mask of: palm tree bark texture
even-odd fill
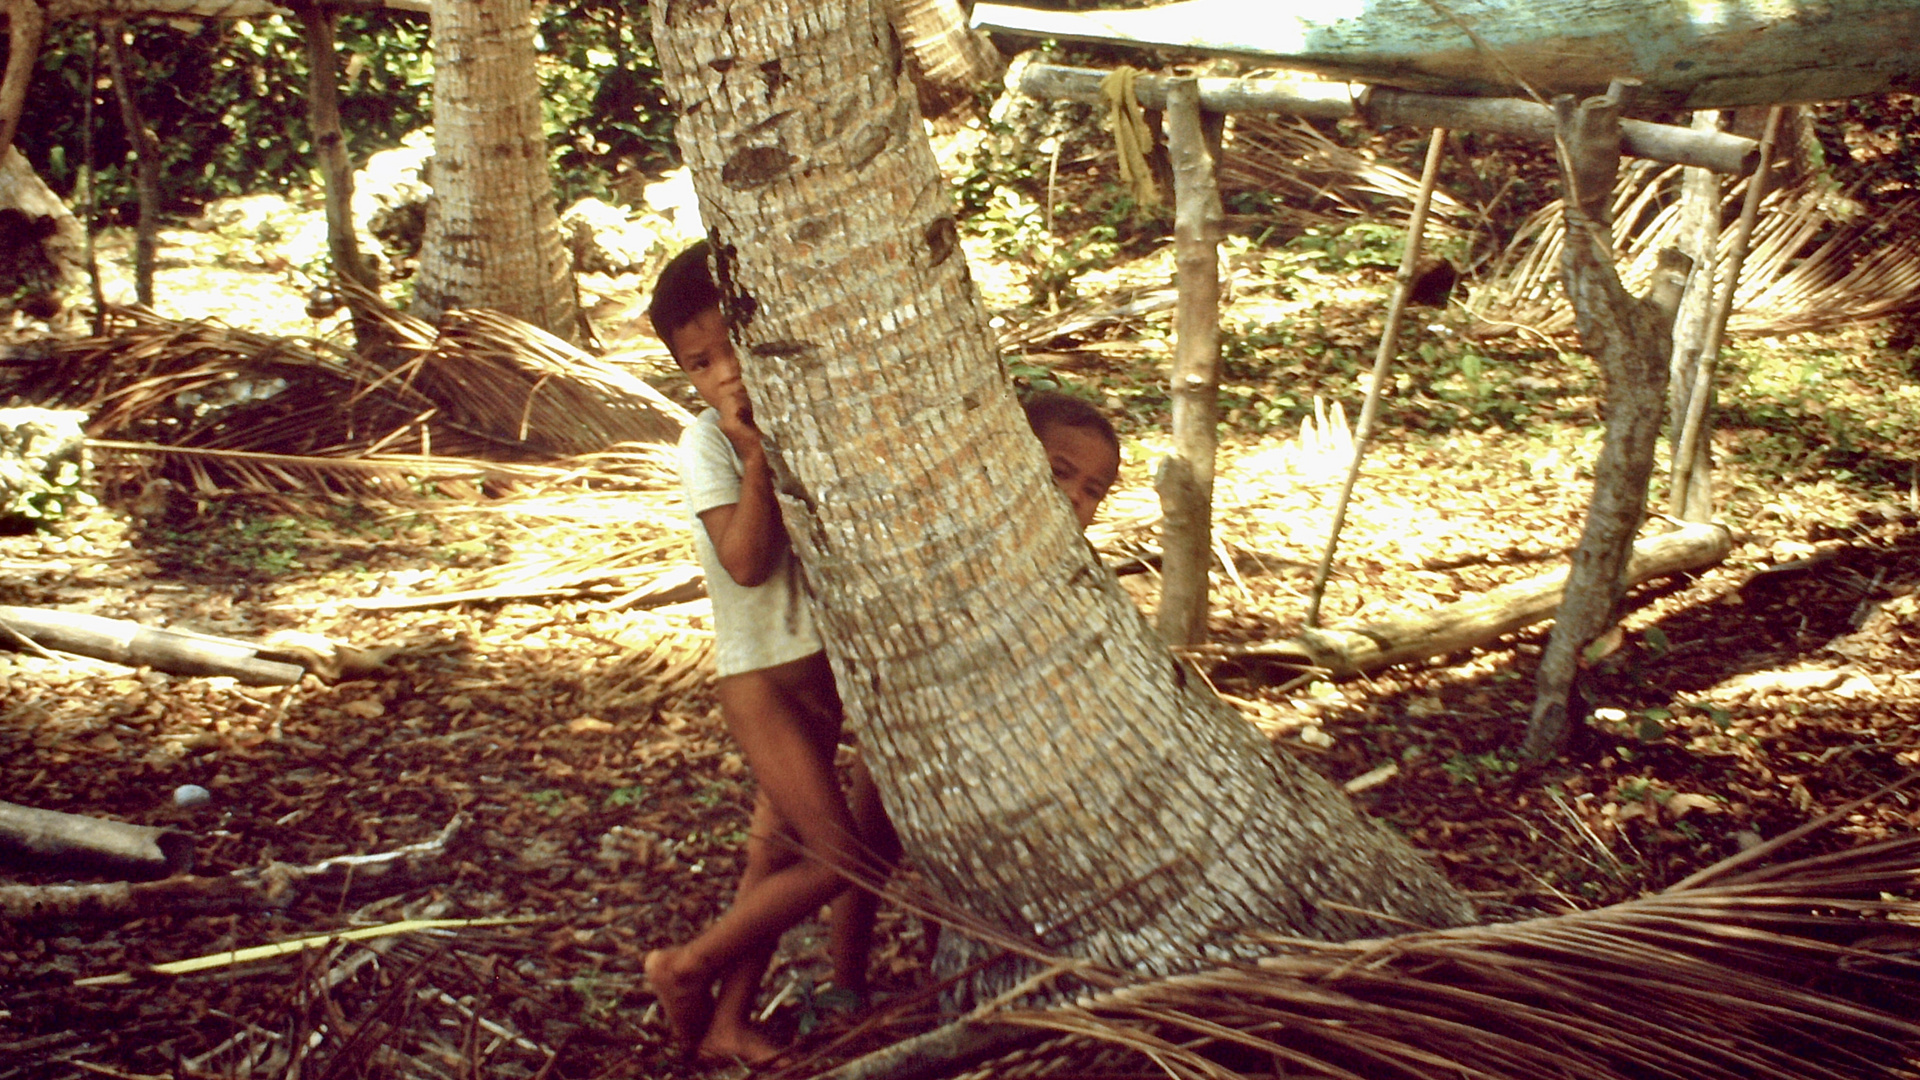
[[[528,0],[433,0],[431,22],[435,62],[433,187],[415,294],[414,313],[433,320],[448,309],[484,307],[512,315],[577,344],[583,337],[570,256],[561,237],[548,168],[533,39],[533,13]]]
[[[678,135],[718,257],[717,271],[759,421],[774,454],[786,527],[801,559],[847,710],[911,859],[942,898],[1017,939],[1117,969],[1160,973],[1260,952],[1260,934],[1340,939],[1470,920],[1471,908],[1399,835],[1362,815],[1324,779],[1281,754],[1171,655],[1085,541],[1055,488],[996,354],[957,236],[949,192],[929,148],[882,0],[652,0],[655,45],[680,116]]]

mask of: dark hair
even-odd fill
[[[709,265],[710,245],[703,239],[678,254],[660,271],[647,309],[656,335],[671,348],[671,335],[695,319],[706,309],[721,307],[721,295],[714,281]]]
[[[1067,393],[1043,390],[1030,393],[1022,403],[1031,429],[1038,435],[1046,426],[1062,425],[1087,429],[1097,432],[1118,451],[1120,447],[1120,441],[1109,419],[1092,404],[1084,399]]]

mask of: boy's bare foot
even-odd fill
[[[703,1058],[740,1061],[752,1066],[760,1065],[780,1055],[784,1049],[768,1039],[758,1027],[752,1024],[738,1025],[716,1025],[709,1030],[699,1047],[699,1055]]]
[[[705,1050],[704,1043],[710,1034],[708,1030],[713,1018],[713,1001],[707,984],[696,984],[675,972],[673,962],[674,949],[656,949],[647,953],[642,964],[648,990],[654,994],[666,1016],[674,1044],[684,1051]]]

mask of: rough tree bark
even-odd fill
[[[560,232],[548,167],[533,43],[533,15],[529,0],[435,0],[431,17],[435,61],[433,186],[416,287],[415,312],[431,319],[451,308],[488,308],[509,314],[578,344],[584,338],[569,256]]]
[[[1672,345],[1671,328],[1691,262],[1676,249],[1663,250],[1647,298],[1628,295],[1615,270],[1608,226],[1610,197],[1619,160],[1619,115],[1631,86],[1617,83],[1606,95],[1576,103],[1568,95],[1557,99],[1559,156],[1565,185],[1567,235],[1562,268],[1585,349],[1599,362],[1606,384],[1606,429],[1582,537],[1572,559],[1563,601],[1536,678],[1536,695],[1523,752],[1532,759],[1548,758],[1563,748],[1579,715],[1572,698],[1581,655],[1614,621],[1635,536],[1641,525],[1663,410]]]
[[[931,887],[1005,933],[1117,968],[1160,972],[1258,952],[1248,935],[1277,932],[1336,939],[1470,919],[1471,907],[1398,836],[1363,817],[1323,778],[1283,756],[1175,661],[1085,542],[1052,482],[996,355],[958,241],[947,185],[939,176],[879,0],[653,0],[654,35],[670,92],[682,112],[678,135],[716,245],[720,278],[758,417],[777,459],[785,523],[801,558],[847,709],[911,857]]]
[[[1006,63],[983,34],[973,30],[959,0],[891,0],[892,17],[908,59],[922,115],[934,121],[967,111],[976,102],[981,88],[1002,73]]]
[[[27,88],[37,59],[47,20],[38,0],[10,0],[5,8],[8,18],[8,54],[4,69],[4,75],[0,75],[0,155],[4,155],[11,144],[23,112]]]

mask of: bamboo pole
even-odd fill
[[[1784,107],[1776,104],[1770,108],[1760,146],[1758,167],[1749,179],[1742,210],[1727,257],[1724,288],[1717,294],[1695,372],[1682,430],[1676,435],[1669,484],[1669,513],[1684,519],[1694,460],[1701,438],[1720,351],[1760,206],[1766,190],[1775,144]]]
[[[1193,644],[1205,638],[1209,596],[1208,571],[1212,558],[1210,520],[1217,440],[1220,282],[1218,272],[1218,250],[1223,214],[1195,78],[1170,79],[1166,94],[1169,149],[1175,178],[1175,253],[1177,272],[1176,340],[1170,383],[1173,449],[1160,467],[1155,484],[1162,503],[1163,580],[1156,624],[1162,639],[1171,645]]]
[[[1382,390],[1390,374],[1400,326],[1412,287],[1415,269],[1419,262],[1426,221],[1431,204],[1448,129],[1433,129],[1418,191],[1411,215],[1403,257],[1395,279],[1395,289],[1375,359],[1368,391],[1355,431],[1353,457],[1337,501],[1329,538],[1315,573],[1304,621],[1309,629],[1320,626],[1320,610],[1335,551],[1377,413]]]

